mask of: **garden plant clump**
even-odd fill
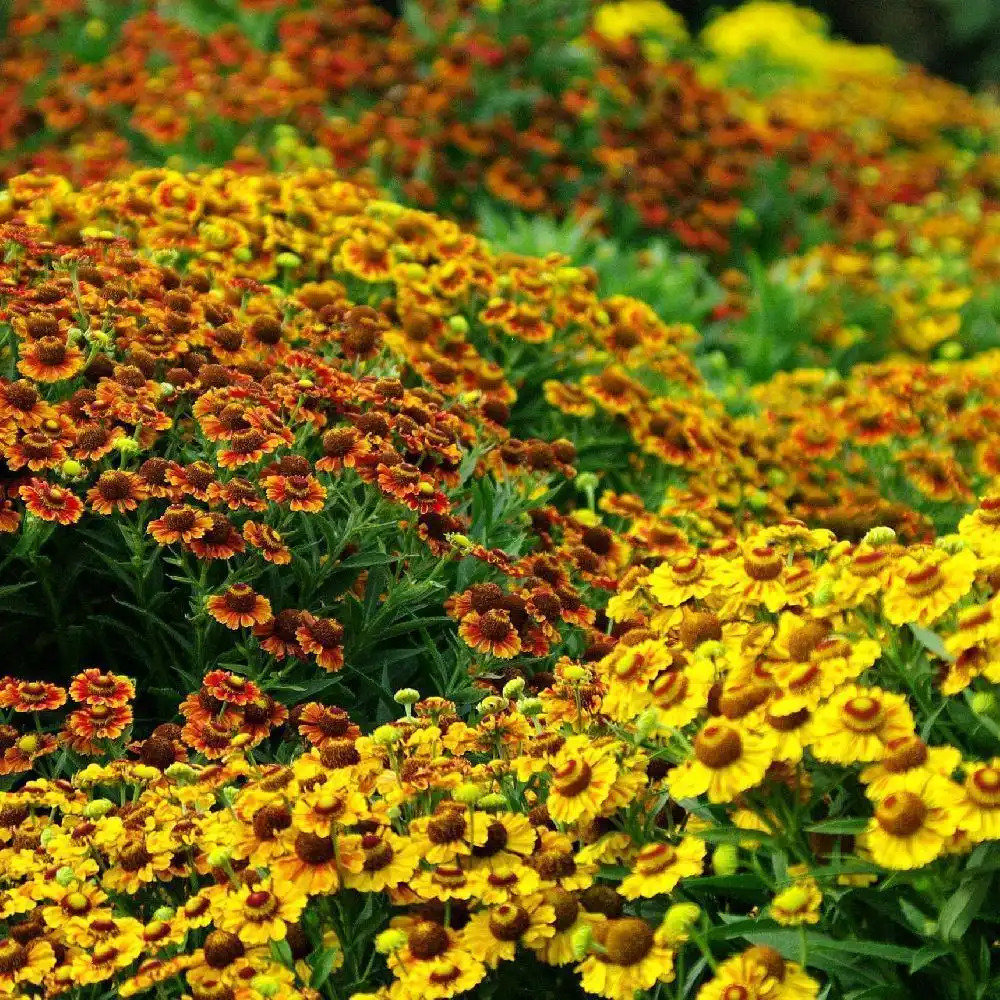
[[[717,17],[697,36],[657,0],[603,3],[410,1],[399,16],[345,0],[13,0],[0,53],[0,616],[7,653],[0,691],[0,996],[86,1000],[437,1000],[504,996],[671,1000],[999,999],[1000,684],[1000,109],[877,50],[834,40],[810,11],[759,0]]]

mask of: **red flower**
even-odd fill
[[[98,668],[88,668],[75,676],[70,685],[69,692],[74,701],[93,705],[104,704],[114,706],[123,705],[135,697],[135,686],[129,678],[109,672],[103,672]]]

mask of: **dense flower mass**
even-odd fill
[[[640,1000],[994,999],[1000,822],[1000,321],[997,107],[876,50],[834,40],[814,13],[754,0],[694,33],[659,0],[583,4],[409,0],[398,19],[378,7],[332,0],[88,4],[13,0],[0,50],[0,613],[7,654],[0,678],[0,996],[84,1000],[422,1000],[514,994]]]

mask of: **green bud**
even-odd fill
[[[100,798],[90,801],[84,809],[84,815],[89,819],[99,819],[106,815],[114,808],[114,804],[109,800],[105,798]]]
[[[523,716],[530,717],[534,717],[540,715],[544,709],[544,705],[540,698],[534,697],[523,699],[518,702],[518,709]]]
[[[485,715],[495,714],[502,711],[508,707],[508,702],[506,698],[500,697],[493,695],[489,695],[482,700],[479,704],[480,711]]]
[[[299,267],[302,262],[300,257],[296,254],[289,251],[285,251],[277,254],[275,260],[276,264],[281,268],[286,269],[293,269]]]
[[[738,848],[733,844],[724,843],[717,846],[712,856],[712,867],[715,874],[721,876],[730,876],[736,873],[740,867],[739,854]]]
[[[245,263],[249,263],[253,258],[253,253],[249,247],[242,246],[236,248],[233,252],[233,256],[238,262]]]
[[[506,808],[508,804],[506,799],[501,793],[491,793],[484,796],[477,801],[476,806],[478,810],[490,812],[501,810]]]
[[[955,534],[941,536],[935,539],[935,546],[952,555],[964,550],[967,546],[965,540]]]
[[[468,333],[469,329],[469,324],[465,317],[461,315],[452,315],[448,321],[448,325],[453,332],[464,335]]]
[[[502,694],[504,698],[515,700],[520,697],[525,688],[525,680],[521,677],[516,677],[507,682],[502,689]]]
[[[42,829],[40,836],[40,842],[42,846],[46,846],[56,837],[58,832],[56,828],[52,826]]]
[[[114,445],[115,449],[121,454],[125,456],[129,456],[137,454],[140,449],[139,444],[132,437],[122,437],[117,439]]]
[[[823,579],[814,592],[813,597],[813,604],[816,606],[823,606],[830,603],[834,597],[834,586],[832,581],[828,579]]]
[[[77,478],[83,475],[84,469],[83,465],[78,461],[74,459],[65,459],[60,466],[60,474],[65,478]]]
[[[400,949],[406,945],[407,941],[407,935],[402,931],[398,929],[388,929],[377,935],[374,942],[375,949],[379,954],[387,955]]]
[[[387,747],[391,746],[398,742],[402,737],[401,731],[394,726],[386,724],[378,727],[372,734],[372,739],[378,744]]]
[[[153,916],[154,920],[162,922],[169,922],[175,915],[176,911],[171,906],[161,906],[154,911]]]
[[[273,977],[260,975],[254,977],[251,981],[251,987],[263,997],[268,999],[278,997],[281,993],[283,988],[281,982]]]
[[[67,888],[77,881],[73,868],[70,866],[63,866],[56,871],[55,881],[63,888]]]
[[[964,350],[963,345],[955,341],[949,341],[942,344],[939,348],[939,355],[942,360],[951,361],[957,361],[963,356]]]
[[[776,487],[784,484],[788,478],[787,474],[783,469],[774,468],[767,471],[766,477],[768,484],[772,487]]]
[[[972,710],[976,715],[993,715],[997,707],[997,696],[991,691],[982,690],[980,691],[975,691],[971,696],[969,703]]]
[[[583,959],[591,950],[593,943],[593,931],[590,923],[581,923],[579,927],[573,932],[571,939],[571,944],[574,956],[579,961]]]
[[[671,942],[680,942],[685,940],[692,927],[699,921],[703,910],[695,903],[678,903],[669,907],[664,917],[663,928]]]
[[[178,784],[188,784],[196,778],[197,772],[190,765],[178,761],[168,766],[164,772],[166,776]]]
[[[232,851],[228,848],[221,847],[214,850],[207,855],[208,864],[214,868],[221,868],[229,865],[232,857]]]
[[[598,487],[599,483],[597,475],[591,472],[584,472],[577,475],[574,482],[578,490],[585,493],[591,493]]]
[[[482,796],[482,789],[477,785],[470,782],[462,784],[455,788],[452,794],[455,801],[465,805],[471,806],[477,803]]]
[[[748,499],[748,504],[750,508],[756,512],[760,512],[766,509],[769,503],[769,498],[768,494],[759,490],[753,493]]]
[[[412,705],[420,700],[420,692],[413,688],[403,688],[396,691],[393,697],[395,702],[400,705]]]
[[[876,526],[869,530],[863,537],[862,542],[872,548],[877,548],[883,546],[888,545],[894,542],[896,538],[896,533],[891,527],[885,526]]]
[[[636,720],[636,735],[637,741],[643,741],[647,739],[659,728],[658,715],[656,709],[650,708],[642,712]]]
[[[151,255],[154,262],[158,265],[172,267],[178,260],[179,254],[176,250],[163,248],[152,251]]]

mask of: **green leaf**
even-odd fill
[[[329,977],[333,969],[336,958],[339,952],[339,947],[324,948],[312,966],[313,971],[310,980],[310,986],[315,990],[320,990]]]
[[[954,658],[945,647],[942,639],[937,634],[922,626],[910,623],[909,628],[918,642],[931,653],[949,663],[954,662]]]
[[[939,926],[942,937],[948,941],[958,941],[971,925],[986,898],[992,883],[992,876],[984,877],[978,875],[966,879],[944,904],[939,917]]]
[[[863,832],[869,824],[869,820],[864,818],[844,818],[825,821],[805,827],[806,832],[832,834],[848,834],[853,835]]]
[[[915,973],[943,956],[950,954],[950,948],[944,945],[938,944],[928,944],[918,950],[910,965],[910,972]]]

